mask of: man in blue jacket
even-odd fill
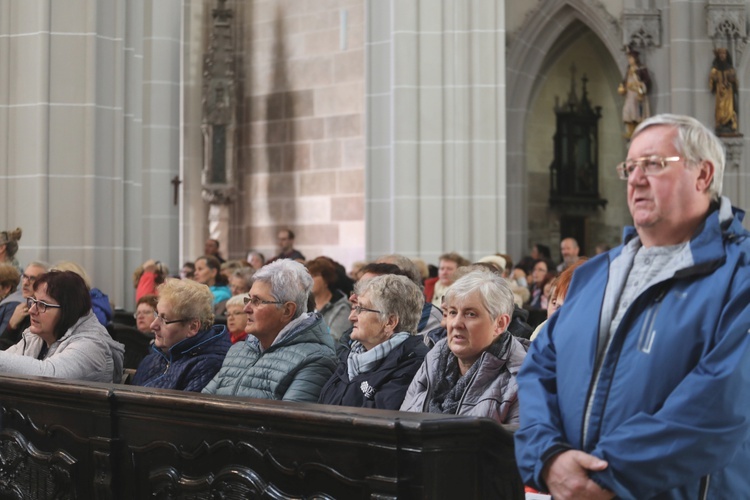
[[[696,119],[674,115],[658,115],[641,123],[633,135],[627,160],[616,168],[621,179],[627,181],[627,202],[635,227],[626,229],[622,245],[589,261],[575,272],[564,306],[551,319],[531,347],[519,376],[520,428],[516,435],[516,456],[525,483],[550,492],[556,500],[570,498],[745,498],[750,490],[750,241],[741,223],[744,212],[732,208],[727,198],[720,197],[724,162],[722,143]]]

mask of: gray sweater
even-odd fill
[[[51,345],[45,358],[41,360],[37,359],[44,343],[43,339],[28,329],[23,332],[22,340],[4,351],[0,351],[0,372],[23,375],[41,376],[109,383],[121,381],[123,369],[124,346],[114,341],[91,311],[82,317],[59,339]]]

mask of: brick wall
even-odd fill
[[[292,0],[288,1],[257,1],[238,6],[242,20],[243,77],[239,157],[243,218],[231,223],[242,226],[245,247],[259,249],[268,256],[276,253],[275,238],[278,227],[291,227],[296,233],[296,247],[309,258],[327,254],[347,266],[364,256],[364,137],[365,88],[364,59],[364,3],[356,0]],[[241,249],[233,248],[233,254],[241,254]]]

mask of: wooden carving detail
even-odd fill
[[[64,451],[57,451],[49,453],[40,451],[21,434],[12,430],[5,430],[0,433],[0,496],[4,498],[27,498],[72,499],[77,498],[74,485],[74,477],[76,461]]]
[[[149,457],[150,464],[180,464],[180,468],[156,466],[151,471],[149,477],[150,489],[154,498],[170,498],[187,494],[192,498],[248,498],[265,492],[275,498],[297,498],[298,495],[287,493],[272,481],[264,477],[264,472],[245,466],[232,465],[223,468],[216,474],[209,472],[212,464],[236,461],[240,457],[243,464],[250,462],[266,469],[265,474],[296,479],[302,483],[312,472],[324,474],[333,481],[350,486],[364,487],[373,483],[372,478],[360,479],[349,477],[333,467],[321,462],[301,460],[285,460],[277,457],[270,448],[262,449],[244,441],[235,441],[224,439],[211,444],[205,441],[190,449],[184,446],[165,441],[156,441],[140,447],[131,447],[134,463],[140,463],[139,456]],[[397,478],[380,478],[380,480],[395,481]],[[192,471],[194,475],[185,474],[186,469]],[[317,498],[329,498],[321,493]],[[202,470],[204,474],[195,474]]]

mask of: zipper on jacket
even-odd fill
[[[706,500],[708,497],[708,491],[710,483],[710,474],[702,477],[700,483],[699,500]]]
[[[656,334],[654,327],[655,322],[664,297],[666,293],[666,289],[663,289],[655,299],[654,304],[648,311],[639,335],[637,345],[639,350],[644,353],[649,354]]]
[[[617,329],[608,339],[600,362],[596,363],[594,377],[588,393],[583,416],[581,438],[582,444],[585,448],[588,441],[590,417],[594,399],[601,377],[601,372],[613,342],[628,318],[629,313],[633,306],[639,300],[636,300],[628,309],[624,315]],[[657,310],[661,307],[661,303],[668,290],[666,284],[672,281],[668,279],[654,286],[662,286],[654,300]],[[650,307],[643,324],[651,328],[654,322],[656,315],[654,311],[654,307]],[[638,346],[639,350],[641,346],[641,340],[639,336]],[[623,349],[621,344],[618,359]],[[641,328],[641,337],[645,329]],[[649,292],[645,291],[639,297]],[[653,337],[648,341],[653,343]],[[606,407],[606,397],[604,406]],[[649,342],[649,351],[651,346]]]
[[[474,373],[469,381],[459,402],[455,415],[460,415],[461,408],[463,404],[464,400],[472,385],[479,372],[478,368]],[[475,363],[481,362],[487,352],[485,352]]]

